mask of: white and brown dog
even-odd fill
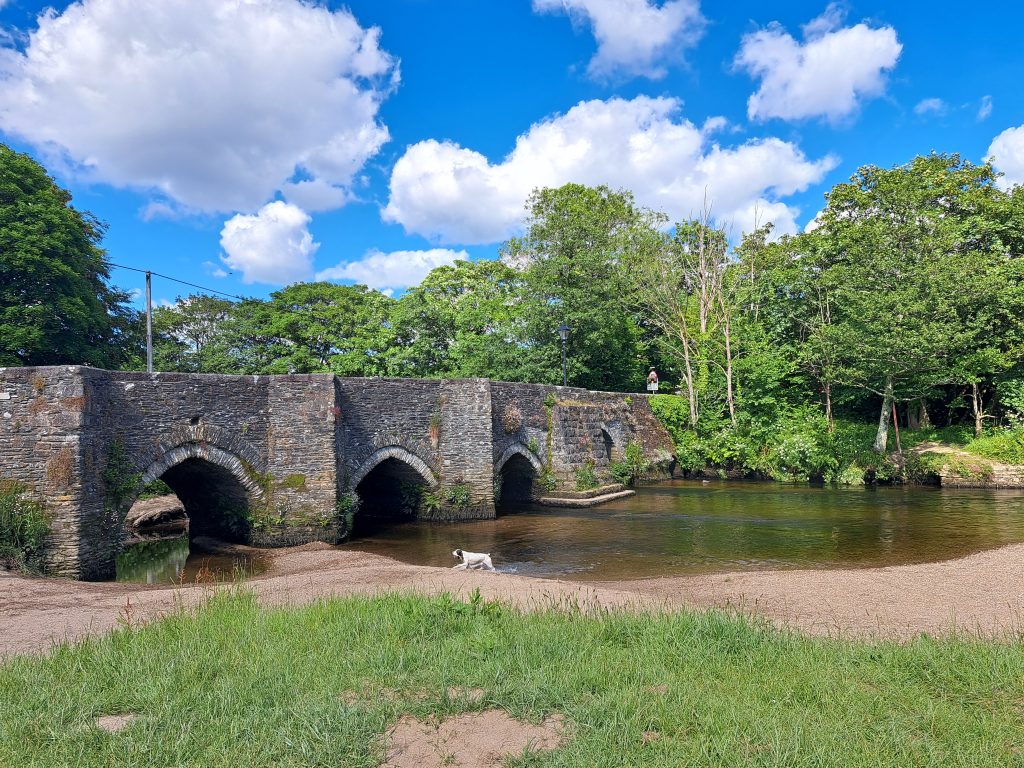
[[[454,569],[469,570],[481,569],[491,571],[495,571],[489,554],[468,552],[456,548],[452,553],[454,557],[463,561],[452,568]]]

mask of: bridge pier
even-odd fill
[[[385,483],[413,485],[416,518],[444,521],[493,518],[501,478],[512,478],[515,495],[537,494],[542,484],[572,487],[576,468],[585,464],[604,477],[629,440],[640,441],[648,458],[668,460],[672,443],[651,413],[645,396],[472,379],[452,380],[341,378],[328,374],[277,376],[236,376],[110,372],[78,366],[0,369],[0,477],[23,482],[52,517],[47,560],[50,573],[84,579],[111,578],[124,536],[123,517],[146,483],[162,477],[179,495],[197,530],[260,546],[283,546],[315,541],[338,542],[351,535],[354,499],[367,494],[355,515],[372,513],[374,490]]]

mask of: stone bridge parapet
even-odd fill
[[[671,458],[671,440],[651,413],[646,395],[591,392],[580,389],[468,379],[453,380],[342,378],[328,374],[249,376],[114,372],[76,366],[0,369],[0,476],[25,482],[52,514],[48,564],[53,573],[86,579],[110,577],[123,539],[123,517],[145,484],[160,477],[177,492],[198,530],[267,546],[342,540],[351,533],[353,500],[382,465],[403,468],[430,493],[434,503],[420,507],[419,518],[448,520],[495,517],[495,494],[514,464],[535,485],[572,487],[577,468],[589,463],[603,478],[631,440],[642,444],[646,458],[667,463]]]

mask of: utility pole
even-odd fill
[[[147,373],[153,373],[152,325],[152,303],[151,280],[151,271],[145,271],[146,291],[146,332],[147,354]]]

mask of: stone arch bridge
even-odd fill
[[[86,580],[111,577],[123,537],[123,516],[146,484],[160,478],[179,496],[189,516],[192,535],[211,534],[261,546],[282,546],[315,541],[338,542],[348,537],[364,515],[414,512],[419,519],[453,520],[495,517],[496,497],[509,501],[537,496],[540,488],[575,487],[575,470],[590,463],[601,480],[630,441],[642,443],[645,458],[669,465],[672,441],[651,413],[647,396],[473,379],[448,380],[345,378],[328,375],[248,376],[115,372],[75,366],[0,369],[0,477],[24,482],[52,514],[47,563],[51,572]]]

